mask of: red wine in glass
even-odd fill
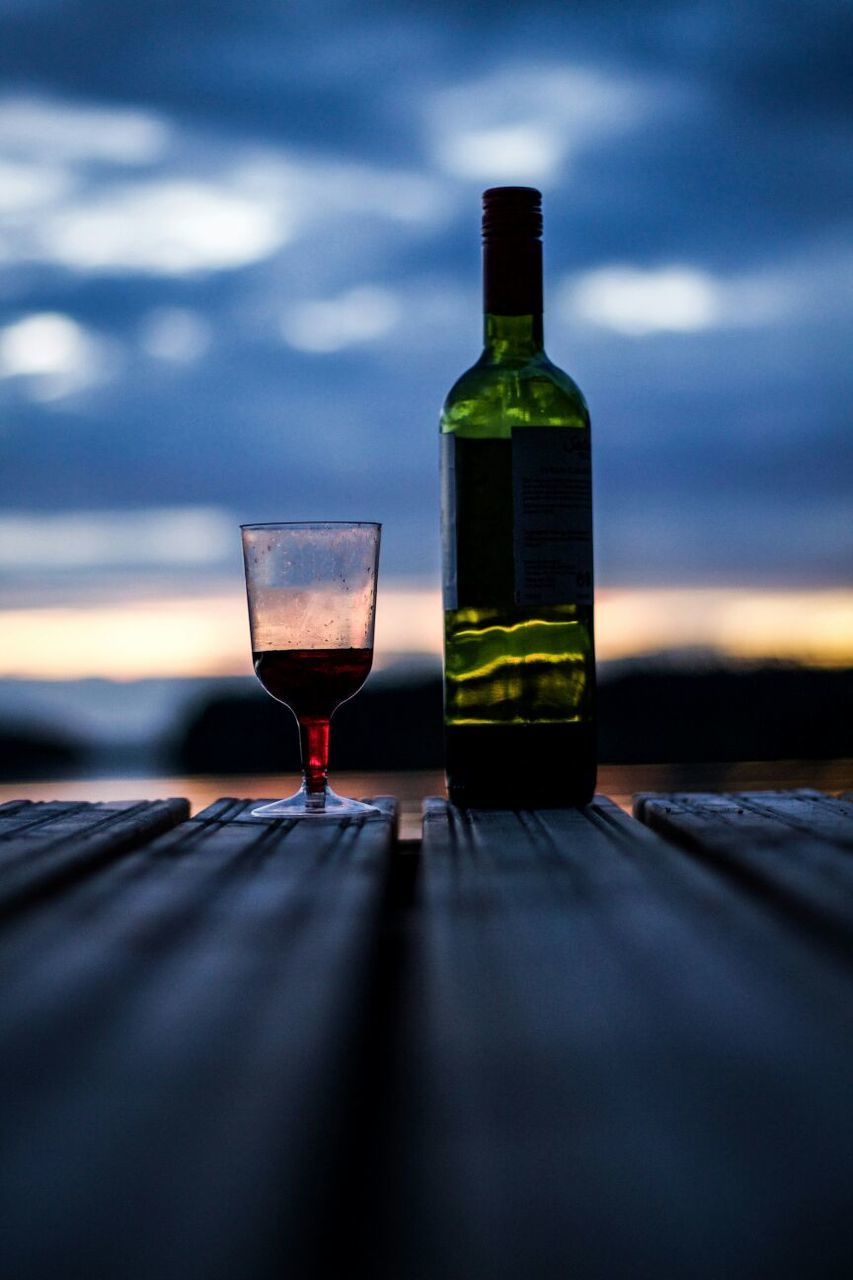
[[[298,718],[330,718],[336,708],[360,690],[370,671],[373,654],[372,648],[355,649],[302,649],[261,651],[253,654],[255,672],[264,689],[274,698],[288,706]]]

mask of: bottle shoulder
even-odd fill
[[[589,412],[582,393],[572,378],[541,353],[526,360],[493,362],[485,352],[478,361],[461,375],[449,391],[442,410],[440,426],[442,432],[491,437],[509,435],[513,427],[526,425],[589,427]]]

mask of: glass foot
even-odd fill
[[[299,792],[287,798],[264,805],[251,811],[253,816],[271,818],[286,818],[291,819],[354,816],[368,817],[381,815],[381,810],[375,807],[356,800],[340,796],[327,786],[323,793],[309,793],[303,785]]]

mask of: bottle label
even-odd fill
[[[592,605],[592,540],[589,432],[583,428],[535,427],[513,428],[511,438],[464,438],[448,432],[440,435],[444,608],[449,611],[461,608],[504,608],[559,604]]]
[[[545,427],[517,427],[512,429],[512,485],[514,584],[516,606],[563,604],[592,605],[593,599],[592,525],[590,436],[588,430]]]

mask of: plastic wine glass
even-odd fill
[[[297,794],[253,810],[255,816],[297,818],[378,814],[372,806],[336,794],[327,784],[329,725],[334,710],[360,690],[372,666],[376,590],[381,524],[324,522],[254,524],[241,526],[254,670],[267,693],[291,709],[299,725],[303,780]]]

